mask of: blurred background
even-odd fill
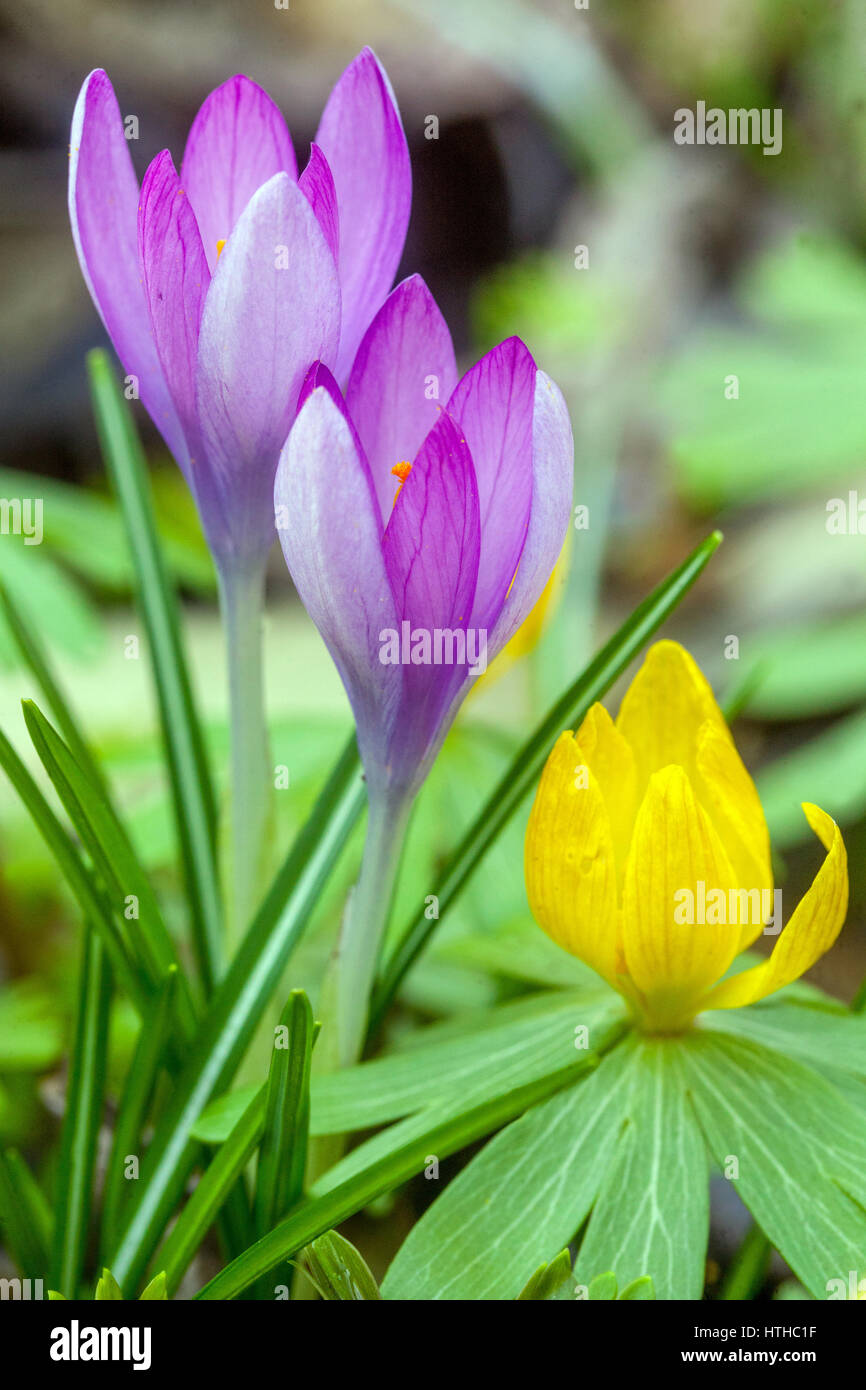
[[[662,576],[716,525],[727,539],[667,632],[693,649],[736,722],[737,739],[764,798],[788,918],[821,859],[798,804],[813,799],[843,823],[852,864],[852,909],[842,940],[811,978],[848,1001],[866,972],[866,541],[857,529],[858,488],[866,488],[866,100],[866,10],[858,0],[608,0],[580,10],[569,0],[351,0],[161,3],[121,0],[0,0],[0,265],[4,330],[0,343],[0,496],[44,499],[44,544],[0,535],[1,575],[39,633],[128,813],[137,844],[180,924],[174,847],[146,655],[129,660],[127,636],[140,632],[131,599],[131,565],[98,450],[87,394],[84,353],[105,340],[74,256],[65,207],[69,120],[82,79],[95,65],[107,68],[124,114],[138,116],[139,138],[130,145],[138,173],[167,145],[179,160],[190,123],[207,92],[237,70],[259,81],[284,109],[302,165],[329,89],[361,45],[371,44],[387,68],[401,108],[413,160],[414,210],[401,273],[421,272],[447,315],[463,367],[504,336],[518,332],[570,401],[576,441],[576,504],[587,509],[572,533],[534,649],[482,684],[465,709],[420,800],[402,876],[397,921],[435,885],[437,869],[516,746],[603,639]],[[41,841],[6,783],[0,786],[0,1139],[38,1150],[56,1126],[78,920]],[[444,1017],[568,975],[568,963],[529,922],[520,869],[524,814],[499,843],[406,987],[391,1041],[418,1019]],[[283,855],[350,725],[344,694],[323,646],[298,605],[278,551],[268,580],[267,677],[274,764],[288,768],[289,788],[275,794],[273,859]],[[184,483],[140,409],[164,541],[183,599],[193,672],[219,778],[226,754],[223,654],[212,569]],[[696,106],[782,108],[783,148],[675,145],[674,111]],[[291,984],[315,985],[358,856],[354,845],[292,970]],[[0,629],[0,724],[33,767],[17,701],[31,692],[8,634]],[[722,1260],[744,1216],[719,1207],[713,1257]],[[121,1077],[135,1027],[118,1009],[113,1062]],[[855,518],[842,535],[827,529],[834,498]]]

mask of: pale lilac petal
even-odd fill
[[[137,227],[139,192],[120,113],[110,81],[104,71],[96,70],[87,77],[76,104],[70,139],[69,209],[73,236],[85,281],[126,373],[137,377],[139,396],[181,468],[189,475],[189,466],[184,435],[158,359],[140,272]]]
[[[318,388],[322,387],[326,390],[348,425],[356,451],[364,463],[364,467],[369,471],[369,463],[364,449],[339,387],[332,373],[322,362],[315,362],[307,372],[298,397],[297,410],[299,414],[308,397]]]
[[[427,437],[394,506],[383,540],[385,562],[400,617],[412,633],[427,633],[431,645],[427,662],[405,666],[405,697],[392,742],[391,761],[396,776],[412,777],[423,766],[439,735],[441,722],[456,692],[466,680],[467,665],[449,644],[449,658],[441,664],[429,664],[438,635],[467,629],[477,580],[480,538],[478,495],[471,455],[450,418],[444,413]]]
[[[237,557],[256,553],[267,542],[273,527],[272,493],[276,463],[295,413],[299,392],[310,363],[318,359],[332,360],[339,337],[340,303],[335,263],[308,200],[286,173],[281,173],[254,194],[220,258],[206,299],[199,340],[197,375],[197,410],[209,465],[232,525],[226,544]]]
[[[184,431],[193,468],[202,461],[195,401],[195,373],[199,331],[205,299],[211,278],[194,213],[181,185],[170,154],[167,150],[156,157],[147,170],[142,185],[138,214],[139,244],[143,282],[161,366]]]
[[[346,394],[347,404],[369,460],[383,516],[387,522],[396,488],[391,468],[400,461],[411,462],[448,401],[458,378],[450,332],[433,297],[421,277],[414,275],[397,286],[386,300],[364,336],[351,371]]]
[[[339,259],[339,217],[335,187],[332,173],[321,149],[313,142],[308,164],[299,177],[299,186],[312,206],[335,260]]]
[[[411,201],[411,175],[408,150],[394,94],[385,73],[370,48],[365,48],[345,71],[332,91],[315,137],[328,162],[336,185],[340,232],[340,272],[343,301],[343,319],[339,356],[335,373],[340,383],[345,381],[364,332],[393,284],[405,240]]]
[[[244,75],[236,75],[211,92],[199,109],[189,133],[181,169],[181,184],[193,205],[211,272],[217,263],[217,242],[227,240],[254,193],[277,173],[285,172],[296,181],[297,167],[291,138],[280,110],[264,90]]]
[[[533,471],[533,411],[537,369],[529,351],[518,338],[510,338],[493,349],[463,376],[448,402],[447,411],[459,423],[471,452],[477,476],[482,540],[473,624],[492,629],[517,568],[526,537],[532,499]]]
[[[567,407],[558,386],[540,369],[537,373],[533,422],[533,475],[531,513],[526,540],[513,584],[504,604],[491,641],[490,659],[503,647],[524,621],[542,593],[562,549],[570,522],[573,490],[573,467],[574,445]]]
[[[340,673],[355,715],[360,752],[369,778],[384,777],[389,733],[398,715],[403,677],[402,667],[380,662],[381,632],[400,627],[382,552],[382,528],[368,467],[356,451],[348,424],[326,389],[318,387],[302,406],[280,457],[274,494],[278,534],[291,576],[303,604],[321,634]]]

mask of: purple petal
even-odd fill
[[[463,437],[444,413],[427,437],[396,502],[383,539],[385,562],[401,620],[414,632],[426,633],[431,646],[427,662],[405,666],[405,699],[392,744],[392,763],[409,775],[425,762],[441,731],[439,727],[456,691],[466,680],[467,660],[455,660],[453,654],[441,664],[429,664],[437,635],[468,628],[477,579],[480,538],[478,493],[472,459]]]
[[[408,151],[395,98],[385,73],[369,48],[365,48],[344,72],[328,99],[316,137],[332,171],[337,193],[340,233],[340,272],[343,301],[343,319],[339,356],[335,373],[339,381],[345,381],[364,332],[393,284],[405,240],[411,201],[411,175]]]
[[[318,387],[323,387],[328,393],[349,427],[356,451],[363,460],[365,468],[369,471],[369,465],[366,454],[342,394],[334,377],[328,368],[322,362],[315,362],[307,372],[298,397],[297,410],[299,414],[306,401]]]
[[[278,532],[288,568],[304,606],[323,637],[346,688],[356,720],[360,752],[370,780],[384,775],[388,734],[396,718],[402,690],[402,668],[383,664],[379,659],[382,631],[400,626],[382,552],[382,529],[369,469],[355,450],[349,426],[326,389],[319,387],[305,402],[292,428],[279,460],[274,495]]]
[[[533,470],[531,511],[526,541],[514,581],[495,628],[489,659],[505,645],[533,608],[546,584],[564,543],[570,519],[573,489],[573,437],[567,408],[559,387],[540,369],[537,373],[533,425]]]
[[[211,272],[217,264],[217,242],[227,240],[254,193],[277,173],[285,172],[296,181],[297,167],[291,139],[282,114],[266,92],[246,76],[236,75],[211,92],[199,109],[189,133],[181,168],[181,184],[193,205]]]
[[[537,369],[524,343],[512,337],[492,350],[464,375],[448,402],[447,412],[460,423],[474,462],[478,485],[482,540],[473,624],[492,629],[517,569],[526,537],[532,499],[533,413]]]
[[[143,282],[161,366],[185,434],[192,464],[202,462],[195,402],[195,372],[199,331],[205,299],[211,278],[194,212],[182,189],[170,153],[166,150],[156,157],[147,170],[142,184],[138,218],[140,251]]]
[[[400,461],[412,462],[452,393],[458,376],[449,329],[422,277],[414,275],[393,289],[366,332],[354,362],[346,391],[347,403],[370,463],[383,517],[389,517],[396,487],[391,468]]]
[[[273,481],[277,460],[295,413],[299,391],[310,362],[333,359],[339,336],[340,302],[335,264],[308,200],[286,173],[276,175],[251,198],[220,258],[205,305],[200,331],[197,376],[197,408],[207,458],[232,528],[225,542],[236,556],[251,555],[268,544],[273,528]]]
[[[339,258],[339,218],[335,185],[330,168],[321,149],[313,142],[308,164],[299,177],[299,186],[312,206],[335,260]]]
[[[73,236],[85,281],[126,373],[137,377],[140,397],[182,470],[189,476],[189,464],[183,431],[164,379],[157,354],[139,266],[137,221],[139,192],[119,109],[110,81],[104,71],[96,70],[87,77],[76,103],[70,139],[69,209]]]

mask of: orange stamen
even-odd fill
[[[405,482],[408,477],[412,467],[411,463],[407,461],[400,461],[391,468],[391,473],[400,479],[400,485],[395,493],[393,505],[395,505]]]

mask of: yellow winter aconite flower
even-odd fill
[[[768,833],[759,798],[708,684],[691,656],[675,642],[654,644],[628,690],[615,723],[600,704],[593,705],[576,734],[564,732],[552,750],[539,784],[526,835],[525,872],[530,907],[538,923],[558,945],[582,959],[629,999],[644,1029],[655,1032],[680,1032],[700,1010],[749,1005],[798,978],[832,945],[843,925],[848,899],[847,857],[839,828],[817,805],[802,804],[810,826],[828,851],[825,860],[765,961],[722,980],[737,955],[755,941],[768,923],[777,934],[781,920],[773,887]]]

